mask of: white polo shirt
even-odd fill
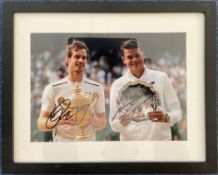
[[[151,70],[146,68],[143,74],[139,79],[133,75],[128,71],[125,75],[114,81],[111,88],[110,97],[110,113],[109,120],[112,130],[120,133],[120,141],[129,140],[171,140],[171,127],[177,122],[181,120],[182,114],[179,101],[177,97],[170,81],[168,77],[165,73],[157,71]],[[117,99],[120,91],[127,83],[131,81],[133,82],[138,80],[143,81],[147,83],[152,83],[155,90],[159,93],[160,103],[161,104],[160,109],[161,110],[169,115],[171,121],[167,123],[157,122],[153,122],[149,120],[138,122],[132,121],[126,126],[122,126],[118,118],[113,118],[118,109]]]
[[[74,92],[73,91],[75,87],[75,82],[70,81],[66,76],[65,78],[60,80],[53,83],[48,84],[43,93],[41,110],[43,111],[52,112],[58,105],[58,101],[59,97],[63,97],[66,99],[72,99],[73,94]],[[98,93],[99,98],[95,105],[95,111],[96,113],[100,113],[105,112],[105,105],[104,90],[102,86],[98,83],[93,81],[86,78],[84,78],[79,84],[79,86],[82,92],[87,93],[91,95],[94,93]],[[75,137],[79,135],[79,127],[75,125],[60,125],[54,128],[53,129],[53,135],[54,141],[75,141]],[[95,128],[91,126],[88,126],[85,130],[85,132],[92,136],[85,141],[94,141],[96,137]]]

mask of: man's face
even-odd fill
[[[80,49],[78,50],[72,50],[72,55],[69,59],[68,57],[68,63],[69,73],[83,73],[85,71],[85,67],[87,63],[87,51],[84,49]]]
[[[144,71],[144,57],[142,51],[139,49],[124,49],[124,53],[122,57],[123,62],[128,68],[133,75],[141,75]]]

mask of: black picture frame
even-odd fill
[[[82,173],[102,173],[106,174],[117,173],[197,173],[216,173],[217,171],[216,118],[216,98],[215,69],[216,45],[215,28],[216,9],[214,1],[184,2],[170,2],[164,1],[166,2],[24,2],[4,2],[3,7],[3,96],[2,100],[3,108],[3,125],[3,145],[2,149],[3,157],[3,173],[29,173],[33,174],[38,173],[46,174],[67,173],[73,173],[77,174]],[[205,99],[206,151],[206,162],[118,162],[106,162],[84,163],[34,163],[30,162],[26,163],[16,163],[13,158],[14,156],[13,148],[14,142],[13,128],[14,104],[13,96],[14,84],[14,49],[13,45],[14,41],[13,29],[14,25],[14,13],[42,13],[49,13],[53,12],[58,13],[78,13],[135,13],[168,13],[172,12],[177,13],[190,13],[194,12],[204,14],[205,18],[205,81]]]

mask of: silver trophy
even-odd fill
[[[119,92],[118,99],[117,97],[118,110],[113,117],[112,120],[121,115],[119,114],[121,113],[126,115],[123,116],[125,116],[132,120],[132,121],[139,122],[143,121],[148,120],[147,114],[148,112],[157,110],[160,105],[160,100],[158,92],[153,88],[153,85],[143,81],[139,80],[138,81],[130,82],[125,85]]]

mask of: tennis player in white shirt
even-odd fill
[[[123,42],[120,49],[123,63],[127,66],[128,70],[126,74],[114,81],[111,88],[110,97],[110,113],[109,120],[112,130],[120,133],[120,140],[123,141],[148,140],[172,140],[171,129],[173,125],[181,120],[182,114],[179,101],[175,93],[172,85],[168,77],[165,73],[157,71],[151,70],[145,67],[144,62],[144,55],[142,51],[138,45],[138,41],[134,39],[130,39]],[[119,112],[118,98],[120,91],[127,83],[139,81],[152,84],[152,87],[158,92],[160,101],[160,105],[157,110],[152,110],[147,112],[147,116],[148,120],[144,120],[139,122],[135,122],[131,117],[126,116],[126,112]]]
[[[42,131],[46,131],[53,130],[53,141],[78,141],[76,138],[80,133],[80,129],[77,122],[73,120],[74,116],[66,116],[68,115],[65,111],[65,109],[61,109],[58,100],[60,97],[66,99],[71,99],[73,94],[73,90],[77,84],[84,93],[92,95],[93,93],[97,94],[98,98],[97,102],[95,103],[93,112],[90,117],[90,119],[87,123],[87,126],[84,131],[90,135],[86,138],[79,141],[95,141],[96,137],[96,131],[103,129],[106,125],[105,108],[105,100],[103,87],[100,84],[88,79],[84,77],[84,73],[85,69],[88,59],[89,50],[83,41],[75,40],[67,46],[66,53],[67,51],[65,60],[68,70],[68,76],[56,82],[48,84],[43,93],[41,111],[38,120],[38,128]]]

